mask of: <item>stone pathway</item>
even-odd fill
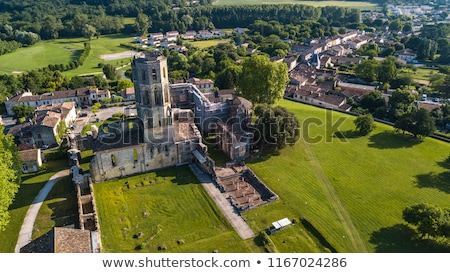
[[[192,171],[197,178],[202,184],[210,196],[221,210],[230,223],[242,239],[245,240],[254,237],[255,235],[254,233],[248,225],[235,209],[226,198],[228,196],[224,193],[221,193],[219,189],[215,186],[210,176],[204,173],[200,170],[195,165],[191,164],[190,167]]]
[[[33,201],[28,210],[24,219],[19,235],[17,243],[15,249],[15,253],[19,253],[21,248],[31,242],[32,234],[34,223],[39,212],[40,208],[42,204],[45,200],[48,194],[55,184],[57,182],[62,178],[69,175],[69,170],[67,169],[58,172],[52,176],[40,191]]]

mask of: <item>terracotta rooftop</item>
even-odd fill
[[[59,227],[54,227],[51,231],[34,240],[27,245],[21,248],[20,251],[22,253],[92,253],[91,240],[91,232],[87,230],[76,229]]]
[[[39,157],[40,149],[32,149],[28,150],[23,150],[18,152],[19,156],[24,162],[37,161]]]

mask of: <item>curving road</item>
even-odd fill
[[[57,182],[62,178],[69,175],[69,168],[64,170],[60,171],[53,175],[39,192],[33,201],[28,210],[24,219],[19,235],[17,243],[15,249],[15,253],[19,253],[21,248],[31,242],[32,234],[34,223],[39,212],[40,208],[42,204],[45,200],[48,194],[55,184]]]

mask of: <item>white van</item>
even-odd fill
[[[422,97],[422,101],[426,101],[427,99],[427,94],[423,94]]]

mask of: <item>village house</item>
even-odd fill
[[[241,28],[237,27],[238,28],[235,28],[233,32],[238,34],[242,34],[246,32],[246,29],[245,28]]]
[[[288,85],[286,89],[285,96],[286,98],[312,105],[318,106],[330,109],[337,109],[343,111],[351,111],[351,106],[347,103],[347,99],[346,97],[332,92],[328,90],[323,90],[319,87],[315,86],[304,86]]]
[[[376,86],[364,85],[360,84],[348,83],[340,81],[337,82],[337,88],[338,86],[341,90],[342,91],[346,90],[349,91],[362,95],[364,95],[371,92],[372,91],[376,90],[378,88]]]
[[[412,49],[406,48],[407,49],[400,50],[395,52],[394,55],[395,56],[402,60],[406,61],[408,63],[412,63],[415,59],[417,56]]]
[[[186,31],[186,33],[182,34],[181,33],[181,37],[182,39],[191,40],[195,39],[196,35],[197,37],[197,32],[193,30],[189,30],[191,31]]]
[[[149,38],[152,40],[162,40],[164,37],[164,35],[160,32],[156,33],[151,33],[149,34]]]
[[[226,36],[226,32],[220,29],[215,29],[211,30],[211,33],[215,36],[222,37]]]
[[[43,94],[39,95],[34,95],[30,92],[24,92],[17,95],[12,98],[6,100],[5,104],[7,115],[12,116],[14,115],[12,108],[14,105],[21,104],[31,106],[35,108],[42,105],[48,105],[61,103],[69,101],[75,102],[76,106],[86,105],[90,105],[99,100],[103,98],[110,98],[110,90],[100,90],[97,88],[90,88],[86,87],[73,90],[69,90],[57,91]]]
[[[316,80],[316,69],[312,66],[305,64],[300,64],[296,69],[292,70],[289,74],[290,82],[295,85],[301,86],[310,85],[314,85]]]
[[[168,31],[170,32],[166,32],[166,34],[164,38],[167,41],[172,42],[177,40],[179,35],[179,32],[177,31]]]
[[[189,82],[194,85],[200,90],[204,90],[206,92],[210,92],[214,87],[214,81],[213,81],[209,79],[201,79],[194,77],[190,79]]]
[[[213,33],[208,30],[199,30],[197,34],[197,38],[198,37],[202,39],[209,39],[213,37]]]
[[[76,110],[74,102],[65,102],[51,105],[43,105],[36,108],[35,113],[35,117],[31,120],[25,122],[25,123],[12,126],[7,133],[14,136],[17,144],[21,144],[28,147],[56,146],[60,141],[59,136],[58,138],[59,130],[63,129],[61,122],[63,123],[66,128],[70,126],[76,118]]]
[[[135,91],[133,87],[130,87],[123,90],[122,89],[121,96],[122,96],[124,101],[134,101],[135,99]]]
[[[41,149],[37,148],[38,149],[32,149],[19,151],[18,154],[20,158],[22,161],[22,171],[23,173],[27,173],[38,172],[40,167],[42,166],[42,160]]]

